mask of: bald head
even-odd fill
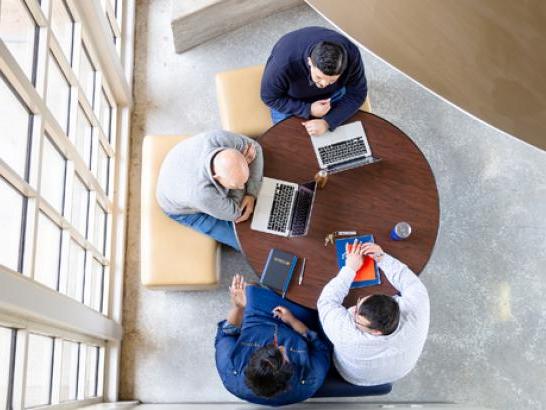
[[[243,154],[238,150],[229,148],[221,151],[214,157],[213,161],[214,179],[227,189],[244,189],[246,183],[249,177],[249,170],[247,162]]]

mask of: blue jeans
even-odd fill
[[[283,120],[292,116],[292,114],[286,114],[273,109],[270,109],[271,113],[271,116],[273,124],[274,125]],[[342,88],[333,93],[330,98],[332,104],[340,100],[346,93],[346,87],[342,87]]]
[[[167,214],[170,218],[183,225],[191,228],[197,231],[212,237],[217,241],[226,245],[227,245],[240,252],[240,248],[235,233],[233,222],[219,219],[207,214],[201,213],[196,213],[194,214]]]

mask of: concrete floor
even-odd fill
[[[546,354],[546,284],[544,280],[546,216],[546,154],[480,122],[435,96],[387,64],[363,50],[374,112],[397,125],[411,137],[429,160],[437,182],[440,198],[441,224],[435,250],[421,277],[430,292],[432,313],[429,337],[418,365],[410,375],[395,384],[392,393],[380,401],[449,401],[502,409],[539,409],[546,405]],[[125,286],[121,397],[149,403],[204,402],[238,401],[223,388],[215,370],[213,343],[216,322],[224,317],[228,308],[227,284],[232,274],[239,271],[251,274],[247,264],[239,254],[224,250],[222,261],[223,284],[219,290],[206,292],[164,292],[143,290],[139,283],[139,213],[141,140],[147,134],[191,134],[220,127],[215,95],[214,74],[219,71],[265,62],[273,43],[284,33],[308,25],[329,26],[322,18],[305,5],[251,24],[181,55],[174,54],[169,22],[171,0],[142,0],[138,2],[135,74],[135,108],[133,117],[128,245]],[[360,401],[378,401],[372,398]]]

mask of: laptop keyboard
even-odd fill
[[[368,152],[366,146],[362,137],[357,137],[355,138],[330,145],[321,147],[318,150],[322,161],[324,165],[328,165],[333,164],[356,157],[368,155]]]
[[[285,232],[288,226],[292,200],[294,193],[294,188],[293,186],[277,183],[271,211],[268,223],[268,229],[271,230],[281,232]]]

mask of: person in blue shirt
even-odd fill
[[[261,98],[271,111],[271,116],[274,124],[290,116],[296,116],[306,119],[302,124],[310,135],[320,135],[329,130],[333,130],[357,112],[367,97],[367,83],[363,64],[359,50],[352,42],[338,32],[320,27],[307,27],[286,34],[276,43],[267,62],[261,84]]]
[[[320,336],[313,328],[319,329],[317,313],[280,297],[273,292],[258,285],[247,285],[242,275],[234,275],[230,289],[232,307],[226,319],[218,323],[215,345],[216,352],[215,356],[218,373],[226,389],[236,396],[252,403],[273,406],[287,405],[300,402],[312,396],[322,385],[330,367],[331,347],[324,336]]]

